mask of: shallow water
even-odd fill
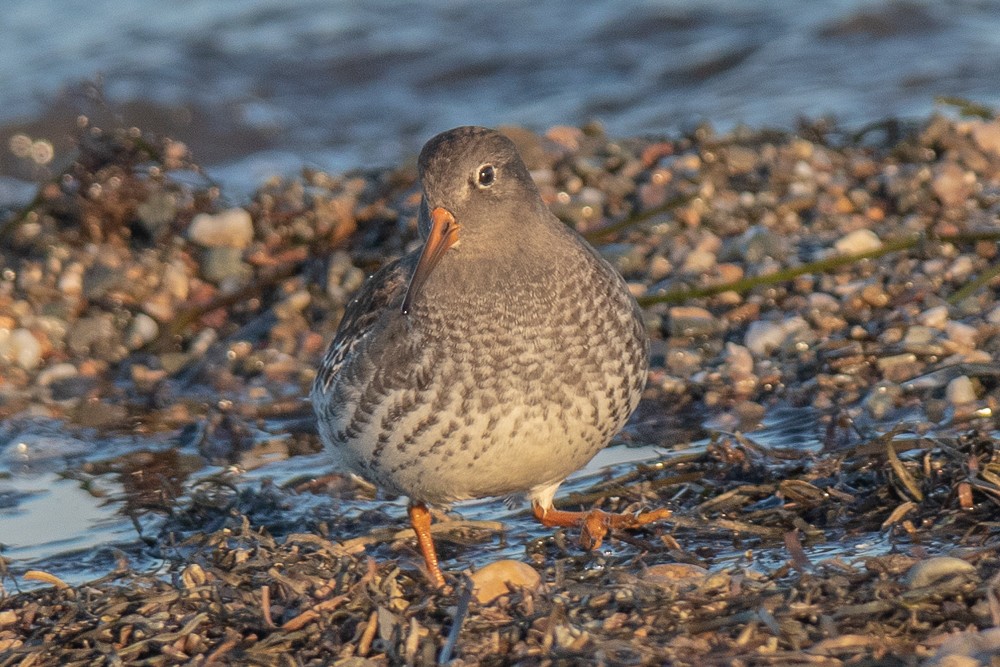
[[[180,556],[175,547],[165,543],[161,527],[171,519],[176,539],[200,528],[170,517],[173,509],[192,507],[194,496],[208,487],[236,498],[242,491],[264,498],[251,522],[280,538],[284,533],[313,531],[324,516],[339,514],[358,518],[359,534],[335,534],[331,539],[346,540],[366,533],[371,521],[360,518],[370,511],[387,515],[389,526],[406,527],[405,499],[340,499],[320,493],[294,493],[287,487],[327,472],[331,467],[325,453],[279,457],[249,469],[212,464],[200,458],[193,445],[179,444],[165,437],[139,441],[133,437],[60,432],[58,422],[28,422],[8,425],[0,443],[0,520],[4,558],[20,589],[34,587],[19,576],[31,569],[43,569],[74,585],[109,573],[125,561],[136,570],[155,570],[172,556]],[[453,511],[464,519],[503,522],[505,533],[448,551],[445,567],[457,570],[503,558],[524,559],[526,546],[534,540],[554,534],[533,520],[523,505],[509,505],[499,498],[461,503]],[[631,472],[638,464],[655,465],[705,450],[708,439],[668,449],[654,446],[610,446],[564,483],[556,498],[585,492],[598,483]],[[820,448],[818,414],[810,408],[780,408],[749,436],[758,448],[815,451]],[[710,565],[717,569],[739,564],[768,571],[783,566],[789,557],[781,543],[753,550],[754,538],[736,543],[723,533],[717,540],[698,539],[686,546],[714,550]],[[893,546],[879,536],[855,536],[836,543],[806,544],[806,554],[815,561],[838,556],[845,559],[885,553]],[[149,501],[149,486],[129,481],[137,469],[148,473],[156,467],[148,457],[151,453],[180,454],[163,460],[178,469],[159,471],[160,478],[178,481],[171,495],[163,499],[170,511]],[[608,545],[589,557],[574,550],[591,567],[601,567],[605,559],[618,559],[636,555],[628,544]],[[226,499],[222,507],[201,515],[209,522],[226,521],[228,502],[253,515],[246,503]],[[267,501],[267,489],[278,489],[275,503]],[[168,487],[151,474],[153,487]],[[259,438],[261,444],[274,437],[266,434]],[[203,525],[204,531],[220,527]]]
[[[230,194],[249,191],[271,172],[295,172],[304,163],[330,170],[390,165],[414,154],[429,135],[458,124],[520,124],[535,129],[600,120],[613,136],[672,132],[706,120],[723,127],[742,122],[757,126],[791,127],[800,115],[834,114],[852,127],[889,116],[924,116],[938,95],[961,95],[986,104],[1000,105],[1000,15],[990,2],[897,0],[744,3],[732,0],[535,2],[529,1],[417,3],[381,0],[364,3],[324,0],[158,3],[136,0],[125,5],[111,1],[10,0],[5,3],[0,54],[0,125],[2,144],[27,121],[32,139],[59,139],[71,131],[78,108],[96,115],[107,100],[122,122],[165,131],[189,142],[199,163],[215,166],[212,174],[232,187]],[[0,175],[32,176],[45,171],[7,154]],[[17,199],[26,195],[13,181],[0,179],[0,198]],[[93,87],[72,88],[79,81],[100,79],[103,96]]]

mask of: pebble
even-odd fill
[[[767,228],[761,225],[755,225],[738,237],[726,240],[723,244],[719,254],[721,259],[725,261],[740,261],[749,264],[757,264],[767,258],[783,261],[788,255],[788,245],[784,239]]]
[[[917,358],[915,354],[911,353],[903,353],[879,358],[876,362],[876,365],[886,379],[895,382],[899,382],[908,379],[916,374],[917,366]]]
[[[876,234],[871,229],[858,229],[847,234],[836,241],[834,247],[837,253],[841,255],[853,255],[876,250],[882,247],[882,242]]]
[[[234,247],[219,246],[206,249],[202,255],[201,270],[201,275],[207,280],[217,284],[226,281],[244,281],[250,278],[253,270],[242,259],[243,251]]]
[[[365,279],[365,272],[354,265],[349,254],[342,250],[337,250],[331,256],[328,264],[326,290],[335,303],[345,304],[348,300],[361,286]]]
[[[696,565],[683,563],[667,563],[649,566],[642,572],[642,579],[654,584],[669,585],[682,581],[707,577],[710,573],[707,569]]]
[[[644,270],[646,262],[644,252],[644,248],[638,245],[629,243],[613,243],[602,246],[599,250],[602,256],[622,274],[627,275]]]
[[[877,420],[881,420],[885,418],[889,412],[895,408],[902,395],[902,391],[899,385],[895,383],[886,381],[882,381],[875,385],[867,395],[864,400],[864,404],[869,413]]]
[[[82,318],[75,323],[68,335],[67,344],[72,352],[83,355],[89,354],[94,346],[115,336],[116,331],[111,317],[107,315],[95,315],[88,317]]]
[[[744,338],[744,344],[756,357],[765,356],[782,347],[790,341],[805,342],[812,340],[814,336],[808,322],[800,316],[795,315],[781,322],[765,321],[754,321],[748,328]]]
[[[653,282],[661,280],[671,274],[673,267],[669,259],[659,254],[652,256],[647,270],[650,278]]]
[[[38,339],[28,330],[24,328],[19,328],[12,331],[7,329],[0,329],[0,359],[26,370],[31,370],[37,367],[41,361],[42,347]]]
[[[483,605],[489,604],[503,596],[509,594],[511,590],[521,588],[533,591],[537,590],[541,584],[541,575],[528,564],[519,561],[503,559],[493,562],[481,568],[470,575],[474,587],[473,593],[477,601]]]
[[[40,371],[36,378],[36,385],[43,387],[47,387],[58,381],[76,377],[80,371],[73,364],[66,362],[62,362],[50,366]]]
[[[744,338],[744,344],[748,350],[756,356],[762,357],[781,347],[786,338],[786,332],[780,323],[768,321],[754,321],[748,328]]]
[[[751,375],[754,369],[754,360],[750,350],[747,347],[739,345],[733,342],[726,342],[724,357],[729,373],[733,377],[745,377]]]
[[[669,309],[669,317],[670,335],[674,337],[691,337],[711,335],[720,330],[721,326],[720,321],[704,308],[693,306],[676,306]]]
[[[991,627],[983,630],[959,632],[948,636],[940,645],[935,654],[922,665],[926,667],[987,667],[996,664],[996,660],[1000,655],[1000,627]]]
[[[153,318],[146,314],[139,312],[133,319],[126,336],[126,345],[132,350],[139,349],[156,338],[159,332],[159,325]]]
[[[942,305],[930,308],[920,313],[917,317],[917,321],[924,326],[940,330],[944,329],[949,319],[949,311],[947,306]]]
[[[960,347],[970,350],[975,349],[979,332],[977,328],[963,322],[951,321],[946,324],[945,329],[948,339]]]
[[[971,195],[975,176],[969,171],[968,175],[965,170],[954,163],[948,162],[937,167],[934,171],[934,177],[932,183],[932,190],[942,204],[946,206],[960,206]]]
[[[910,351],[916,351],[930,344],[936,340],[937,336],[936,330],[926,326],[915,325],[908,328],[906,333],[901,342],[904,348]]]
[[[989,122],[977,121],[972,124],[971,131],[971,136],[980,149],[986,152],[993,153],[995,156],[1000,157],[1000,120],[995,119]]]
[[[252,241],[254,233],[252,220],[250,215],[244,208],[233,208],[214,214],[202,213],[195,216],[188,229],[188,237],[192,242],[207,248],[228,248],[242,250],[248,247]]]
[[[155,191],[145,201],[138,205],[136,212],[140,225],[152,236],[156,235],[159,230],[169,223],[173,221],[177,214],[177,197],[173,193],[161,191]]]
[[[947,556],[939,556],[920,561],[912,566],[903,579],[904,583],[911,589],[921,588],[932,584],[947,577],[962,574],[968,575],[976,572],[976,568],[968,562],[959,558]]]
[[[962,375],[951,380],[947,385],[945,391],[946,399],[953,405],[964,405],[975,402],[977,397],[974,385],[972,381],[968,376]]]

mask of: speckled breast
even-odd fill
[[[639,311],[620,278],[605,265],[588,263],[586,272],[565,280],[528,281],[508,288],[502,298],[490,290],[471,290],[459,301],[440,303],[430,300],[417,304],[410,316],[392,318],[377,335],[363,342],[335,378],[325,396],[326,418],[319,419],[323,436],[347,466],[381,487],[423,502],[444,503],[471,498],[517,494],[558,482],[582,466],[609,442],[635,408],[646,379],[647,343]]]

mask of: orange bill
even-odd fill
[[[431,228],[415,269],[408,286],[401,308],[403,314],[409,313],[414,299],[425,282],[446,251],[457,243],[459,239],[460,226],[450,212],[443,208],[438,207],[431,211]]]

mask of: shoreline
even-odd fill
[[[676,450],[657,463],[623,471],[619,486],[590,485],[556,501],[613,506],[670,506],[677,519],[619,540],[604,554],[585,554],[562,532],[531,533],[517,513],[506,523],[545,587],[515,592],[491,607],[472,602],[451,653],[463,665],[493,656],[521,664],[585,660],[609,663],[792,664],[896,656],[906,664],[948,651],[971,657],[989,637],[954,632],[996,625],[986,599],[997,571],[995,417],[1000,400],[995,368],[1000,349],[1000,300],[996,299],[1000,201],[1000,121],[934,116],[913,127],[885,123],[854,135],[818,121],[791,133],[749,129],[657,139],[610,139],[597,126],[553,128],[543,134],[508,127],[552,211],[589,237],[645,301],[653,363],[644,399],[621,440]],[[123,514],[149,516],[146,549],[164,562],[162,575],[122,566],[96,582],[16,593],[17,576],[6,575],[0,605],[0,665],[122,660],[123,664],[279,664],[293,650],[303,664],[432,662],[446,647],[463,592],[436,594],[425,586],[406,534],[371,540],[373,558],[354,546],[394,521],[378,504],[357,514],[344,509],[372,499],[372,490],[347,478],[247,482],[241,475],[320,451],[303,397],[346,303],[368,273],[414,245],[418,193],[412,167],[334,175],[306,169],[300,177],[267,181],[244,206],[228,206],[225,193],[203,176],[184,144],[131,131],[85,129],[78,160],[40,190],[27,211],[1,222],[0,409],[9,443],[30,433],[40,419],[81,440],[115,435],[158,443],[104,458],[92,449],[66,468],[74,480],[111,487]],[[444,569],[461,573],[472,554],[491,554],[494,531],[457,522]],[[662,294],[721,285],[731,289],[673,304],[656,302]],[[770,284],[767,276],[839,257],[851,259]],[[856,537],[890,545],[876,555],[854,556],[845,545]],[[793,415],[769,439],[753,433],[784,409]],[[707,437],[707,447],[685,454],[683,444]],[[677,563],[704,569],[665,575]],[[746,562],[719,557],[743,549]]]

